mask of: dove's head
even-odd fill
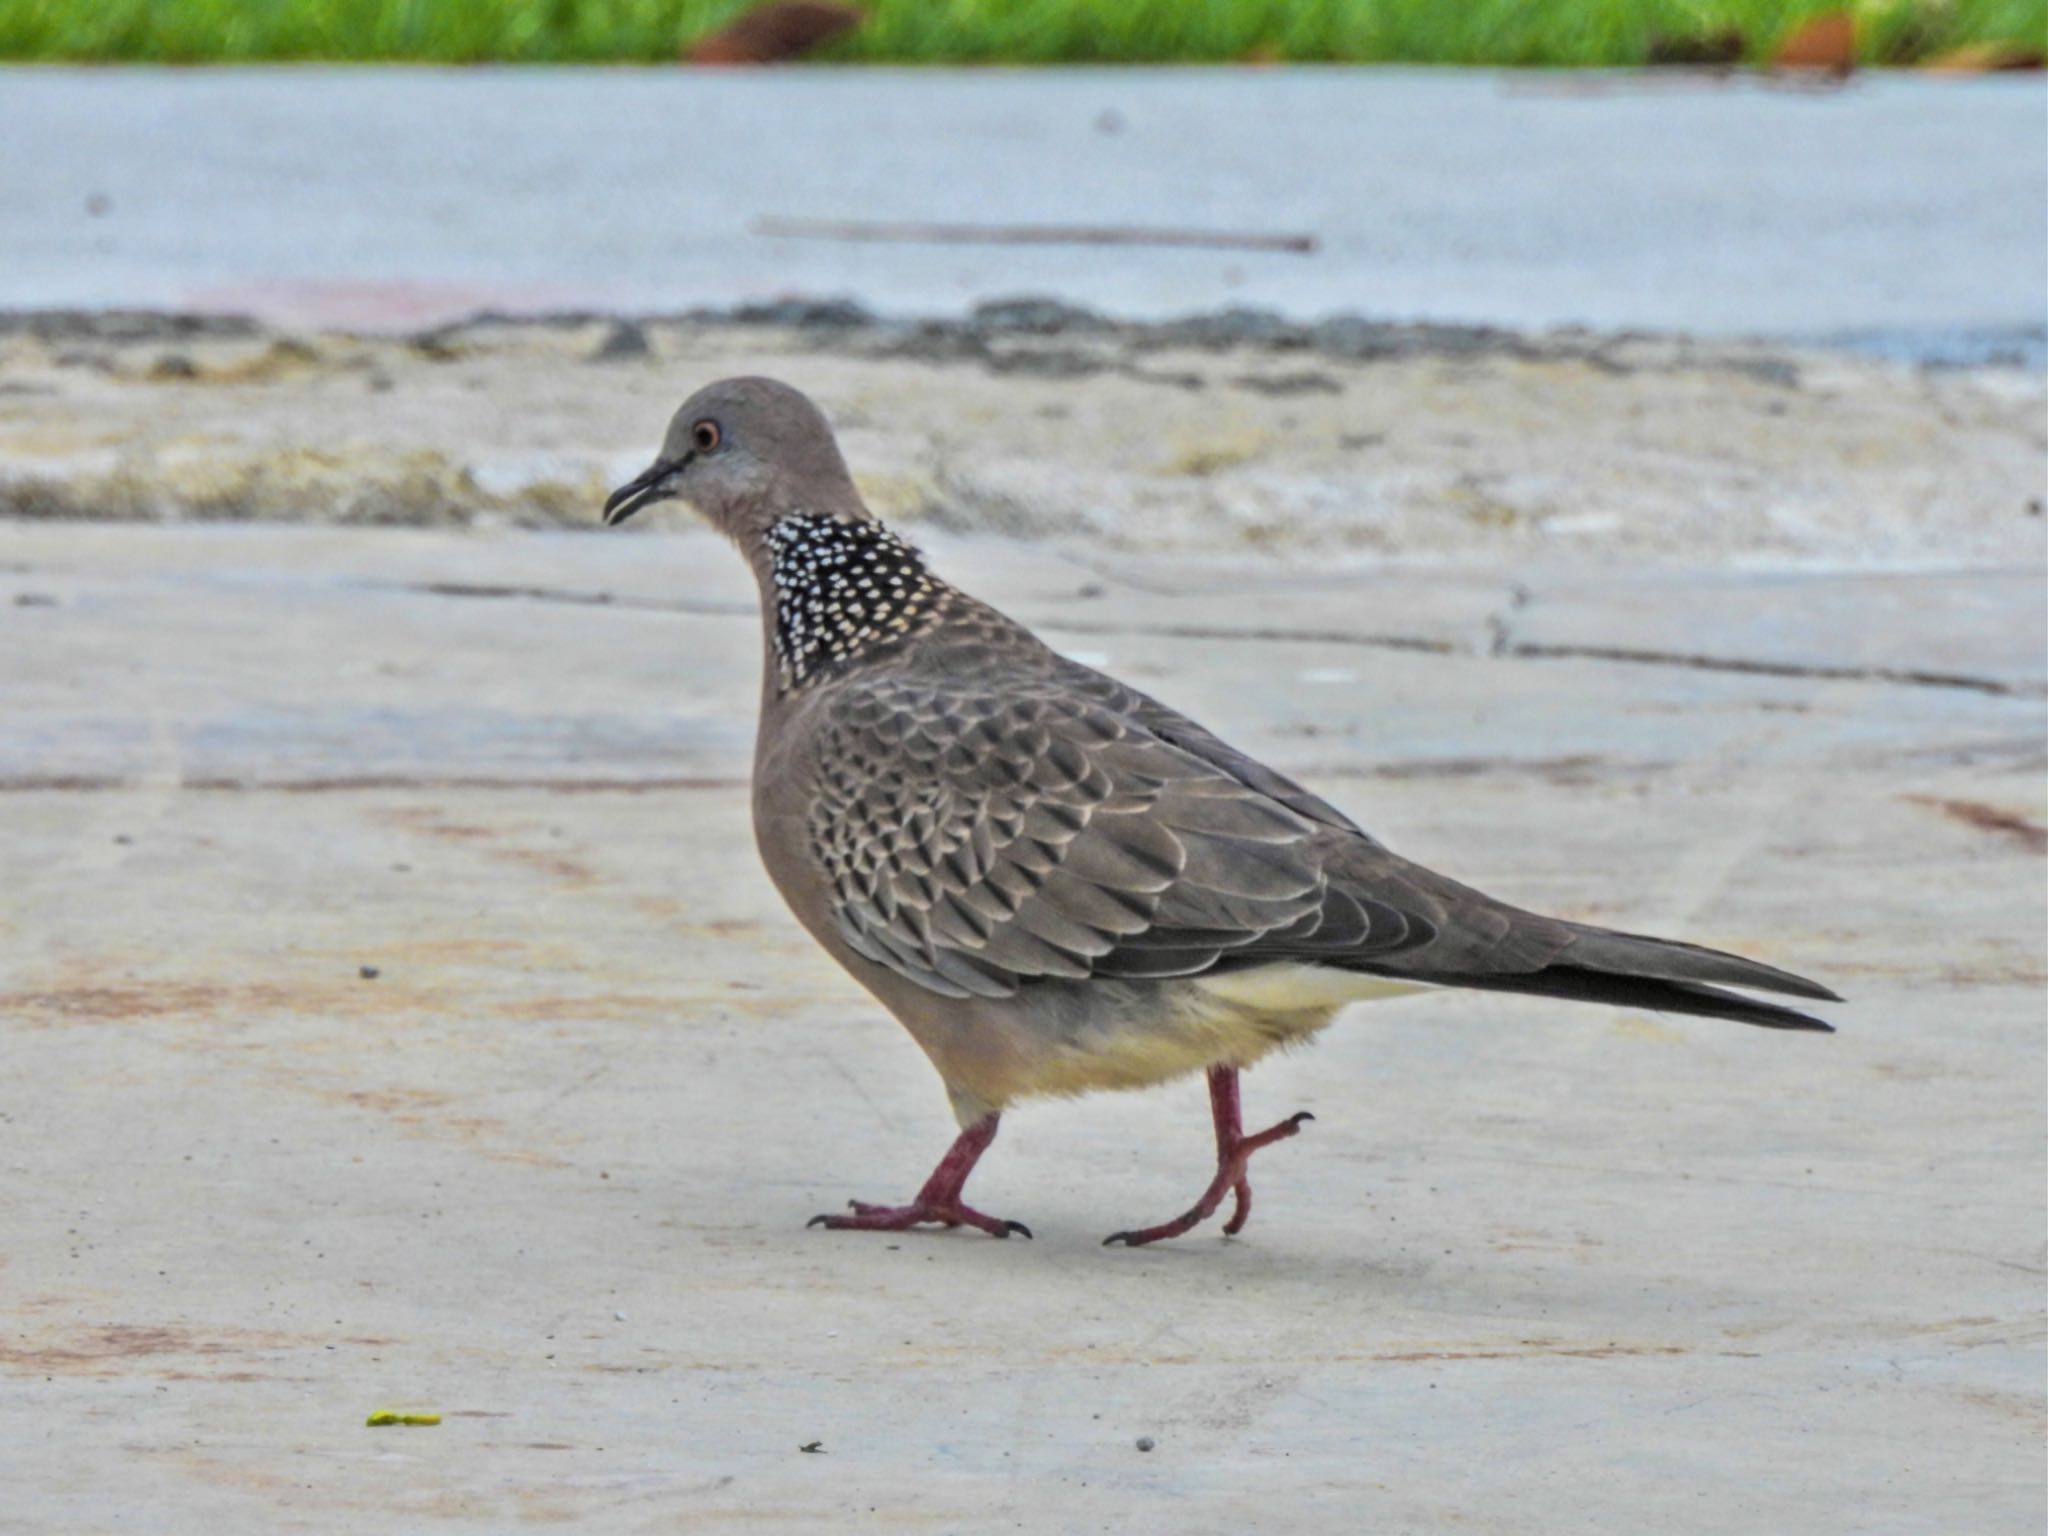
[[[653,503],[676,498],[688,503],[717,528],[745,544],[782,516],[792,511],[868,519],[824,414],[801,392],[770,378],[738,377],[712,383],[692,395],[674,415],[657,459],[640,475],[611,494],[603,508],[606,525],[615,526]]]

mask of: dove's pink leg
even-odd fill
[[[1252,1154],[1274,1142],[1295,1136],[1303,1123],[1314,1117],[1303,1111],[1251,1137],[1243,1136],[1238,1068],[1221,1066],[1209,1069],[1208,1078],[1217,1145],[1218,1166],[1215,1177],[1197,1204],[1178,1218],[1153,1227],[1114,1233],[1104,1243],[1137,1246],[1184,1234],[1216,1212],[1227,1192],[1234,1196],[1233,1212],[1223,1229],[1226,1236],[1241,1232],[1250,1214],[1252,1197],[1247,1168]]]
[[[910,1205],[891,1207],[850,1200],[851,1215],[821,1214],[807,1224],[837,1230],[903,1231],[919,1225],[972,1226],[1001,1239],[1016,1233],[1028,1239],[1033,1235],[1022,1223],[990,1217],[966,1205],[962,1199],[964,1184],[983,1153],[995,1139],[1000,1116],[993,1113],[961,1133]]]

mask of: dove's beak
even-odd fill
[[[603,519],[606,526],[617,527],[644,507],[673,497],[672,479],[684,469],[692,456],[687,455],[679,460],[658,460],[636,478],[612,492],[604,504]]]

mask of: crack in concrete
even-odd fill
[[[637,778],[540,776],[373,774],[280,779],[216,775],[185,777],[170,781],[126,774],[76,774],[0,776],[0,793],[97,793],[159,788],[205,793],[247,793],[322,794],[397,791],[529,791],[563,795],[638,794],[669,792],[724,791],[749,787],[749,778],[712,775],[675,775]]]
[[[1073,620],[1052,616],[1034,620],[1033,629],[1081,635],[1138,635],[1168,638],[1346,645],[1438,655],[1469,655],[1469,647],[1457,643],[1419,636],[1389,635],[1282,626],[1255,626],[1240,628],[1202,624],[1152,624]]]
[[[1500,654],[1517,659],[1583,659],[1770,676],[1861,682],[1970,691],[1992,696],[2031,699],[2048,698],[2048,684],[2009,681],[1977,675],[1908,668],[1785,662],[1574,643],[1516,643]]]
[[[372,582],[364,584],[379,590],[471,599],[526,600],[570,605],[610,607],[626,610],[726,617],[754,615],[758,610],[754,603],[722,603],[688,599],[668,600],[637,599],[601,591],[581,591],[531,586],[442,581],[427,583],[394,583]]]
[[[1522,583],[1513,583],[1507,605],[1485,621],[1489,641],[1481,654],[1492,660],[1588,660],[1752,675],[1968,691],[1995,698],[2048,699],[2048,684],[1916,668],[1775,661],[1595,644],[1516,641],[1513,637],[1514,616],[1531,606],[1535,595]],[[1281,626],[1228,627],[1209,624],[1125,624],[1064,618],[1054,615],[1034,620],[1035,629],[1083,635],[1142,635],[1177,638],[1329,644],[1440,655],[1472,655],[1470,646],[1430,637]],[[714,617],[752,616],[754,604],[622,598],[614,594],[528,586],[459,583],[372,583],[380,589],[468,599],[511,599]]]

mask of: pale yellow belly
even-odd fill
[[[1303,964],[1278,964],[1179,981],[1158,989],[1159,1007],[1100,1034],[1059,1043],[1035,1056],[1025,1080],[1013,1084],[1007,1097],[1076,1094],[1101,1090],[1145,1087],[1220,1065],[1246,1067],[1268,1053],[1304,1041],[1330,1023],[1338,1011],[1352,1003],[1403,996],[1429,989],[1424,984],[1399,982]]]

